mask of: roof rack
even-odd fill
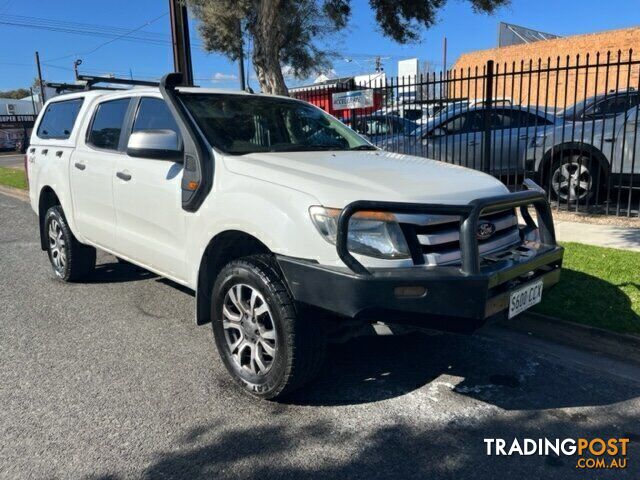
[[[107,77],[77,74],[75,79],[85,82],[85,85],[81,88],[85,90],[90,90],[94,88],[103,89],[109,89],[109,87],[95,87],[96,84],[103,83],[122,85],[141,86],[153,86],[157,87],[161,84],[156,81],[143,80],[114,77]]]
[[[61,93],[65,91],[81,91],[85,89],[85,85],[81,84],[72,84],[61,82],[46,82],[44,86],[55,89],[56,93]]]

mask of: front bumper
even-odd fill
[[[542,279],[546,290],[559,281],[564,249],[556,244],[549,206],[541,192],[525,191],[512,194],[479,200],[465,206],[428,205],[368,202],[355,202],[345,207],[339,220],[337,252],[349,268],[335,268],[323,266],[311,261],[282,256],[276,257],[294,298],[301,303],[312,305],[347,317],[394,323],[405,323],[444,331],[471,332],[482,326],[487,319],[508,309],[509,293],[523,284]],[[407,268],[372,269],[368,270],[346,250],[348,219],[359,210],[456,214],[461,216],[460,239],[462,266],[433,266],[417,265]],[[522,231],[523,235],[535,227],[527,209],[527,205],[533,205],[537,212],[540,242],[526,242],[526,249],[517,246],[499,254],[480,257],[475,233],[480,214],[519,206],[528,225]]]

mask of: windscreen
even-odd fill
[[[211,145],[226,153],[240,155],[257,152],[280,152],[330,150],[362,150],[375,148],[343,123],[312,106],[303,102],[275,97],[229,94],[184,93],[180,97]]]

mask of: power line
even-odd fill
[[[54,61],[62,59],[69,58],[73,56],[85,56],[90,55],[95,52],[101,48],[118,40],[123,39],[140,30],[152,24],[162,18],[166,16],[169,12],[164,12],[164,13],[127,32],[125,32],[97,46],[90,50],[76,54],[72,54],[60,57],[55,58],[48,61]]]
[[[24,28],[43,30],[76,35],[107,38],[111,40],[104,44],[107,44],[114,40],[120,40],[138,43],[138,44],[161,45],[170,45],[171,43],[167,35],[157,32],[142,32],[138,31],[165,16],[169,12],[165,12],[164,14],[134,29],[130,29],[123,27],[108,26],[66,21],[36,17],[4,15],[0,18],[0,25],[6,25]],[[74,56],[72,55],[67,55],[53,59],[48,60],[53,61]]]
[[[88,23],[75,22],[63,20],[39,17],[16,15],[3,15],[0,21],[17,26],[36,27],[43,27],[55,29],[80,31],[84,33],[99,33],[108,34],[112,36],[117,36],[131,30],[131,27],[107,25],[103,25]],[[166,34],[159,32],[143,32],[139,35],[147,40],[166,41]]]

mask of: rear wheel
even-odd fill
[[[600,196],[604,193],[601,181],[604,177],[600,163],[591,157],[580,154],[570,154],[554,162],[551,170],[550,187],[551,192],[554,198],[562,203],[585,203],[588,201],[593,202],[597,201],[596,196]]]
[[[53,206],[47,211],[44,221],[44,226],[47,237],[47,251],[52,268],[57,278],[63,281],[68,282],[80,280],[90,273],[95,266],[96,258],[96,250],[92,247],[79,243],[69,228],[61,206]]]
[[[270,399],[282,396],[300,387],[312,379],[321,368],[325,345],[324,333],[319,322],[299,315],[273,258],[268,255],[256,255],[234,261],[225,266],[218,276],[213,289],[212,302],[213,333],[218,350],[227,369],[235,381],[253,396]]]

